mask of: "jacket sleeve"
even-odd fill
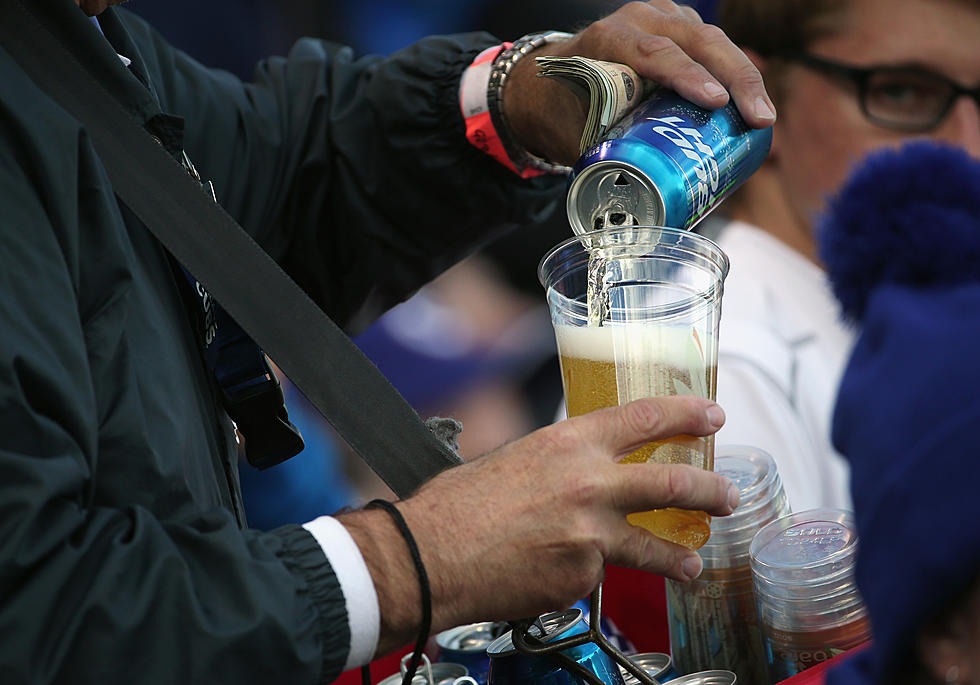
[[[349,639],[344,599],[331,568],[313,537],[296,525],[267,533],[240,530],[232,513],[218,505],[202,506],[190,495],[189,481],[211,465],[206,442],[182,451],[179,427],[203,422],[194,394],[178,393],[180,411],[148,421],[145,413],[161,363],[128,344],[138,294],[137,267],[119,226],[118,210],[91,155],[86,165],[78,131],[65,131],[48,109],[36,108],[21,75],[0,58],[0,81],[6,115],[0,118],[0,568],[0,680],[4,683],[144,683],[174,685],[190,683],[311,683],[336,677],[347,655]],[[169,337],[157,347],[160,356],[178,355],[179,339]]]
[[[225,72],[205,69],[182,53],[172,50],[140,23],[130,29],[143,35],[155,76],[165,84],[161,97],[164,107],[185,118],[186,145],[202,174],[215,180],[220,200],[335,320],[343,324],[362,323],[396,303],[482,243],[519,223],[538,221],[553,209],[564,188],[564,178],[520,179],[467,141],[457,95],[461,74],[481,50],[496,41],[487,33],[428,38],[387,58],[369,57],[355,59],[349,48],[310,39],[299,40],[286,58],[270,58],[258,66],[253,83],[245,84]]]

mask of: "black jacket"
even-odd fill
[[[202,358],[171,260],[136,218],[119,205],[84,129],[31,82],[13,60],[0,48],[0,681],[7,683],[310,683],[334,679],[346,658],[350,641],[344,602],[331,568],[311,535],[297,525],[265,532],[246,528],[238,489],[234,437]],[[508,224],[545,212],[561,192],[561,180],[522,181],[465,142],[457,92],[461,71],[493,38],[484,34],[429,39],[387,59],[354,59],[348,49],[311,40],[300,40],[287,58],[270,59],[259,67],[253,84],[199,66],[125,11],[107,10],[100,23],[116,51],[134,60],[129,70],[71,0],[35,0],[80,58],[96,64],[106,86],[171,150],[185,148],[204,178],[213,179],[220,201],[339,323],[363,325]]]

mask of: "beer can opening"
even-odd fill
[[[659,189],[648,177],[635,167],[624,162],[598,162],[582,170],[571,184],[566,200],[566,208],[570,224],[574,233],[580,235],[594,231],[623,226],[648,226],[663,225],[665,217],[665,206]]]

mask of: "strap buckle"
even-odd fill
[[[245,455],[250,464],[259,469],[265,469],[276,465],[294,456],[304,449],[305,443],[299,430],[289,419],[284,396],[280,382],[264,355],[262,359],[266,373],[249,379],[234,386],[222,388],[225,408],[245,439]]]

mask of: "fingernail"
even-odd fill
[[[703,563],[700,557],[697,554],[687,557],[682,561],[681,568],[688,580],[692,580],[698,577],[701,573],[703,567]]]
[[[722,408],[717,404],[713,404],[706,409],[706,415],[710,426],[716,429],[721,427],[725,421],[725,414]]]
[[[729,485],[728,498],[728,502],[730,506],[733,510],[736,509],[740,502],[740,494],[738,488],[733,484]]]
[[[762,96],[756,98],[755,103],[755,112],[758,117],[762,119],[773,120],[776,118],[775,112]]]
[[[718,84],[712,81],[704,82],[703,88],[704,92],[710,97],[715,98],[720,96],[726,93],[725,89]]]

